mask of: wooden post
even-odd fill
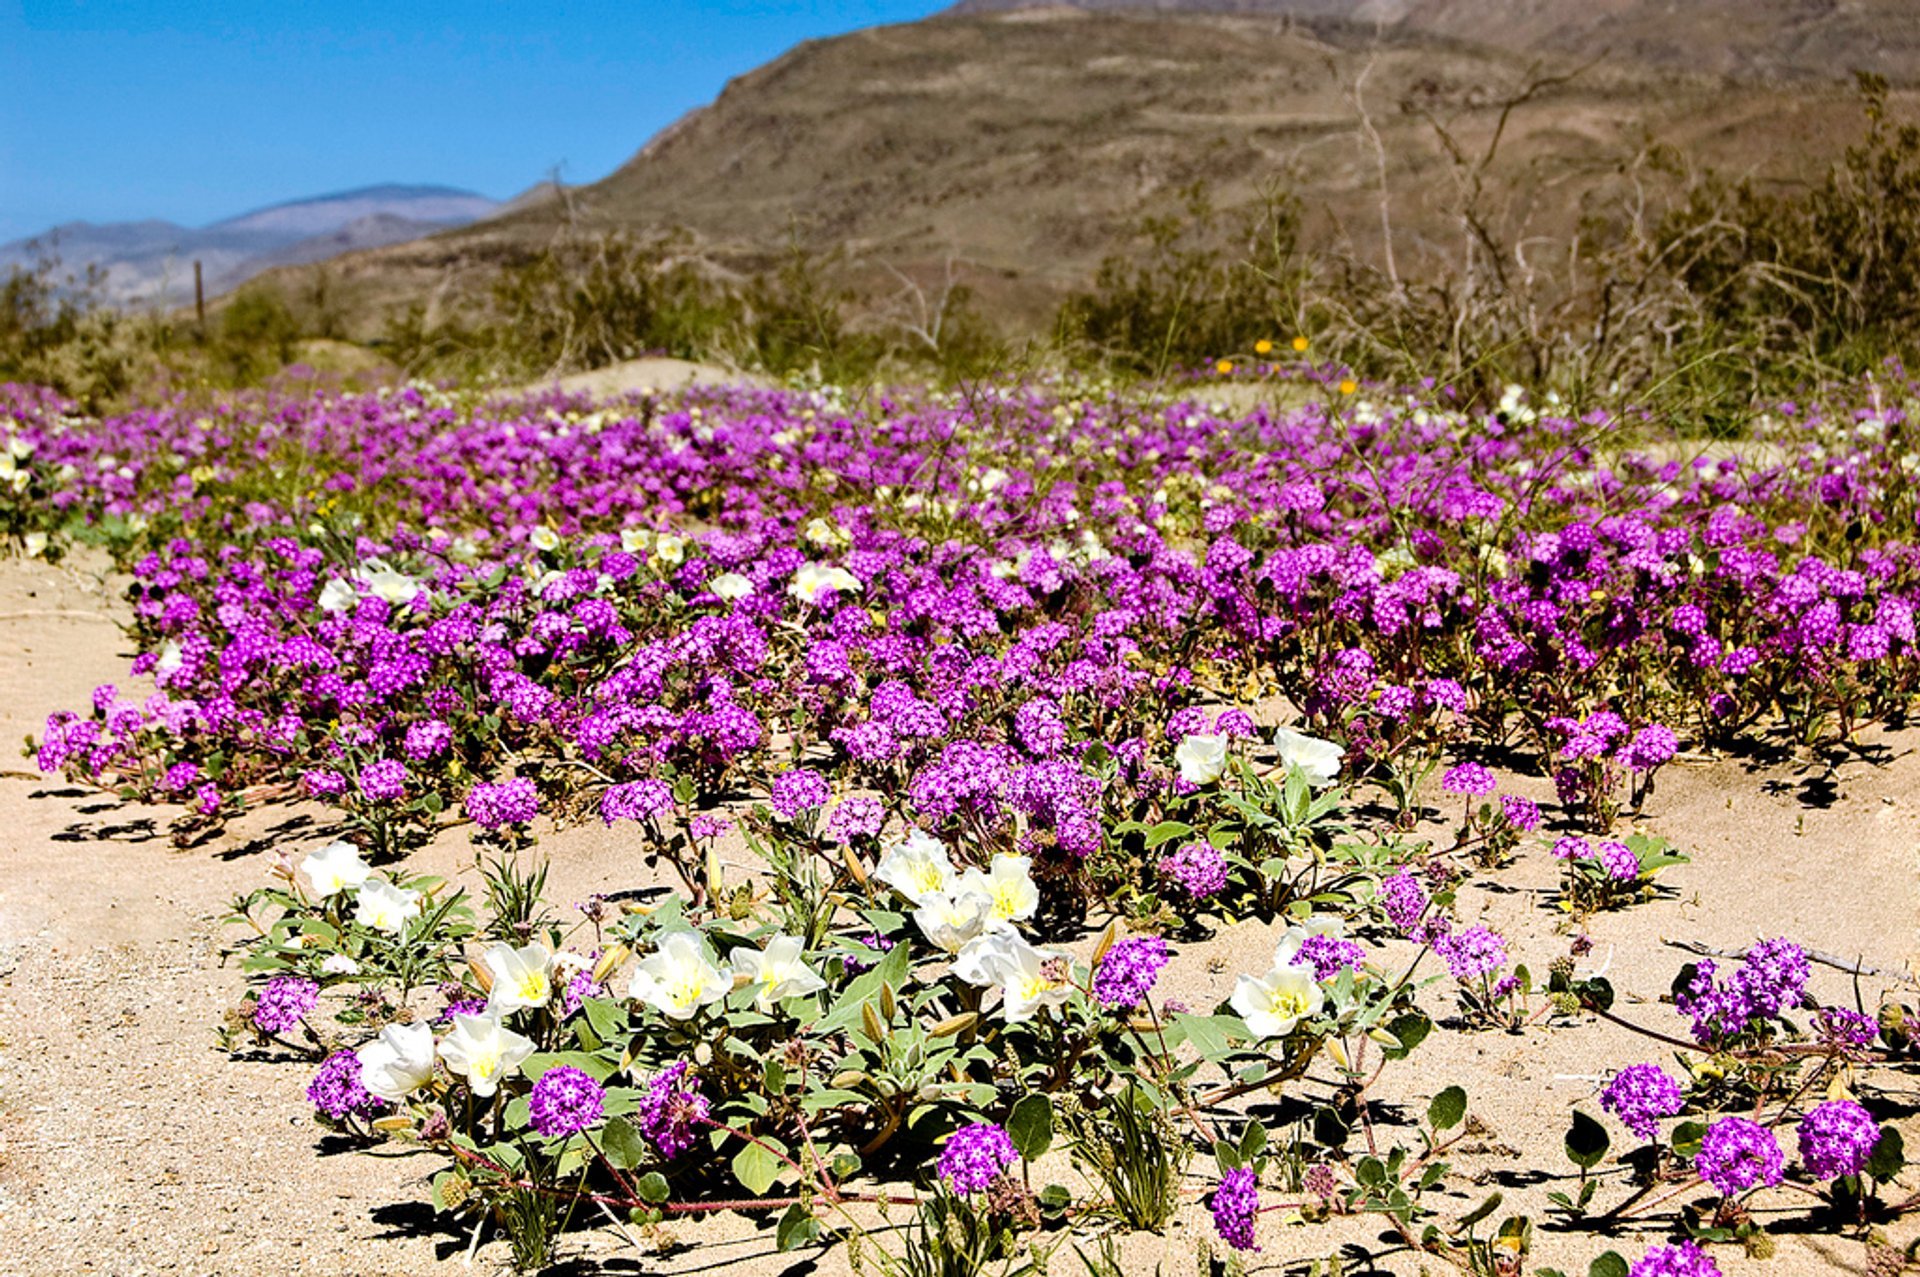
[[[195,302],[197,321],[201,334],[204,338],[206,328],[206,320],[202,265],[201,261],[197,259],[193,262]]]

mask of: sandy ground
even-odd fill
[[[600,369],[528,384],[520,389],[531,393],[557,388],[570,392],[591,394],[598,400],[636,392],[663,392],[683,389],[690,386],[767,384],[751,375],[709,364],[668,357],[649,357],[624,362]]]
[[[0,775],[0,1273],[409,1274],[460,1268],[467,1239],[438,1225],[423,1202],[433,1158],[374,1158],[343,1151],[309,1120],[306,1065],[229,1059],[215,1046],[214,1027],[241,987],[239,973],[221,962],[220,919],[232,898],[264,882],[276,849],[302,851],[327,839],[323,813],[291,805],[254,813],[210,845],[181,852],[166,837],[166,816],[37,776],[25,759]],[[1737,950],[1759,936],[1782,935],[1896,973],[1920,961],[1920,731],[1878,737],[1866,756],[1840,765],[1719,761],[1677,765],[1662,773],[1646,824],[1695,857],[1667,874],[1668,898],[1593,920],[1594,965],[1606,964],[1625,1016],[1667,1032],[1682,1022],[1656,1001],[1687,956],[1661,943],[1670,938]],[[1484,1130],[1466,1145],[1435,1204],[1455,1217],[1494,1189],[1540,1224],[1533,1261],[1584,1273],[1589,1257],[1612,1245],[1635,1257],[1649,1236],[1556,1231],[1544,1226],[1546,1192],[1567,1186],[1559,1142],[1572,1104],[1596,1113],[1595,1084],[1611,1067],[1667,1058],[1661,1046],[1599,1021],[1521,1035],[1439,1032],[1386,1082],[1381,1097],[1417,1115],[1433,1092],[1459,1082]],[[123,676],[128,653],[115,625],[117,587],[77,568],[0,563],[0,740],[20,741],[53,709],[83,706],[94,684]],[[767,1224],[730,1216],[675,1228],[686,1245],[665,1253],[628,1246],[608,1227],[569,1238],[567,1273],[699,1273],[723,1267],[756,1277],[847,1272],[846,1253],[778,1255]],[[1537,973],[1567,948],[1547,899],[1556,871],[1543,850],[1528,850],[1515,865],[1462,890],[1461,913],[1501,928]],[[1342,1254],[1347,1274],[1445,1272],[1445,1264],[1392,1249],[1373,1220],[1300,1227],[1263,1217],[1256,1271],[1303,1274],[1308,1261]],[[561,903],[648,877],[631,842],[591,825],[550,835],[554,895]],[[1226,997],[1238,972],[1266,965],[1273,934],[1249,923],[1178,953],[1165,990],[1200,1008]],[[1776,1259],[1763,1265],[1720,1254],[1727,1277],[1861,1272],[1860,1242],[1783,1230]],[[1167,1235],[1123,1239],[1126,1271],[1192,1272],[1205,1214],[1193,1207]],[[421,857],[438,870],[471,863],[465,831],[453,829]],[[1822,968],[1815,979],[1823,997],[1845,997],[1846,977]],[[478,1250],[477,1271],[500,1271],[505,1248],[491,1241]],[[1446,1013],[1444,982],[1427,995],[1435,1014]],[[1191,1185],[1197,1196],[1211,1167],[1196,1160]],[[1053,1271],[1085,1271],[1068,1250]],[[1887,978],[1863,981],[1870,1008]],[[1072,1171],[1053,1163],[1041,1169],[1073,1185]],[[1920,1147],[1920,1130],[1908,1119],[1908,1147]]]

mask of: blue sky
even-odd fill
[[[155,216],[194,226],[281,200],[388,181],[446,184],[505,199],[558,169],[563,181],[591,181],[615,169],[661,127],[714,97],[725,82],[808,38],[921,17],[945,7],[945,0],[825,0],[810,4],[741,0],[624,3],[515,0],[162,3],[127,0],[0,0],[0,242],[70,220],[113,221]]]

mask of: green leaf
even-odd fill
[[[1051,1183],[1042,1188],[1036,1196],[1042,1211],[1050,1215],[1056,1215],[1063,1211],[1070,1205],[1072,1200],[1070,1191],[1063,1185],[1056,1183]]]
[[[1054,1131],[1054,1121],[1051,1100],[1046,1094],[1034,1093],[1024,1097],[1014,1105],[1006,1124],[1006,1129],[1015,1148],[1024,1160],[1032,1161],[1043,1155],[1051,1147]]]
[[[1583,1170],[1591,1169],[1601,1161],[1610,1146],[1610,1138],[1604,1126],[1596,1120],[1578,1110],[1574,1110],[1572,1124],[1565,1138],[1565,1151],[1569,1160]]]
[[[1677,1124],[1670,1137],[1672,1150],[1679,1157],[1690,1158],[1698,1153],[1707,1129],[1703,1122],[1690,1121]]]
[[[1495,1191],[1459,1221],[1458,1228],[1462,1230],[1469,1228],[1488,1217],[1503,1202],[1503,1194]]]
[[[819,1222],[804,1204],[794,1203],[781,1217],[777,1226],[776,1239],[777,1249],[781,1252],[791,1251],[814,1242],[820,1234]]]
[[[1890,1125],[1883,1129],[1864,1168],[1865,1173],[1880,1181],[1889,1181],[1896,1177],[1905,1165],[1903,1137],[1899,1131]]]
[[[1432,1020],[1423,1013],[1413,1012],[1396,1017],[1387,1026],[1388,1031],[1399,1043],[1399,1047],[1383,1047],[1383,1054],[1390,1060],[1404,1059],[1430,1034],[1434,1026]]]
[[[766,1195],[785,1166],[767,1145],[772,1142],[762,1136],[762,1143],[747,1143],[732,1159],[732,1169],[735,1176],[751,1195],[758,1197]]]
[[[1172,1017],[1172,1026],[1178,1037],[1191,1044],[1203,1058],[1216,1061],[1233,1054],[1233,1042],[1247,1040],[1251,1036],[1243,1021],[1237,1015],[1205,1016],[1179,1014]]]
[[[670,1186],[665,1176],[657,1171],[648,1173],[639,1179],[636,1186],[639,1195],[643,1201],[656,1205],[665,1202],[670,1196]]]
[[[1629,1277],[1629,1266],[1626,1260],[1616,1252],[1609,1250],[1596,1257],[1589,1268],[1588,1277]]]
[[[1145,833],[1144,842],[1146,849],[1153,849],[1173,839],[1192,836],[1196,831],[1192,825],[1176,821],[1166,821],[1149,828]]]
[[[627,1013],[621,1004],[605,998],[586,998],[581,1005],[588,1021],[597,1035],[604,1041],[616,1041],[624,1038],[628,1030],[628,1020]]]
[[[600,1146],[610,1163],[618,1170],[633,1169],[647,1158],[649,1151],[645,1139],[629,1120],[623,1117],[618,1117],[606,1122],[600,1137]]]
[[[1434,1096],[1430,1102],[1427,1113],[1429,1122],[1435,1132],[1448,1130],[1460,1124],[1465,1118],[1467,1106],[1467,1095],[1462,1087],[1454,1084]]]
[[[1260,1156],[1267,1146],[1268,1134],[1263,1124],[1256,1120],[1249,1120],[1243,1132],[1238,1149],[1243,1163],[1250,1163]]]
[[[528,1081],[536,1081],[547,1072],[557,1067],[573,1067],[585,1072],[597,1082],[603,1082],[616,1071],[616,1063],[596,1054],[577,1051],[561,1052],[538,1052],[528,1056],[521,1067]]]

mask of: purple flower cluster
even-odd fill
[[[675,811],[675,801],[671,785],[660,779],[645,779],[610,786],[601,796],[600,813],[603,822],[610,826],[622,820],[641,822],[671,817]]]
[[[1683,1014],[1691,1017],[1693,1038],[1704,1046],[1748,1030],[1754,1021],[1771,1018],[1802,1003],[1811,969],[1802,948],[1783,938],[1759,942],[1749,949],[1739,970],[1728,980],[1718,979],[1718,965],[1710,958],[1697,962],[1687,988],[1675,994],[1675,1006]]]
[[[832,811],[828,817],[826,835],[829,841],[838,844],[849,844],[860,838],[877,837],[884,826],[886,814],[884,805],[879,799],[862,796],[844,798]]]
[[[1299,960],[1311,965],[1318,980],[1324,981],[1333,979],[1341,970],[1361,971],[1365,961],[1365,949],[1358,943],[1348,939],[1322,935],[1309,935],[1301,943],[1297,953]]]
[[[542,1136],[553,1138],[579,1133],[597,1124],[604,1114],[605,1092],[601,1085],[584,1071],[569,1065],[547,1070],[534,1084],[529,1094],[530,1125]]]
[[[1184,845],[1172,854],[1161,859],[1158,864],[1159,873],[1176,884],[1193,900],[1203,900],[1215,895],[1227,885],[1228,867],[1223,854],[1208,842],[1193,842]]]
[[[1439,938],[1434,943],[1435,951],[1445,963],[1455,979],[1464,983],[1488,976],[1504,967],[1508,957],[1504,938],[1485,926],[1474,926]]]
[[[533,780],[525,778],[511,778],[497,782],[482,782],[472,787],[464,802],[465,813],[481,828],[491,831],[510,826],[530,823],[539,812],[538,794]]]
[[[1724,1277],[1715,1260],[1690,1239],[1674,1245],[1658,1245],[1650,1247],[1628,1270],[1628,1277]]]
[[[1757,1187],[1778,1185],[1784,1177],[1784,1156],[1772,1131],[1747,1118],[1729,1116],[1717,1120],[1708,1128],[1695,1159],[1695,1172],[1724,1195],[1731,1197]]]
[[[795,769],[780,774],[773,779],[770,788],[770,804],[774,812],[783,819],[793,820],[803,812],[824,806],[829,799],[830,789],[827,780],[817,772],[807,769]]]
[[[1498,782],[1493,772],[1484,765],[1476,763],[1462,763],[1444,772],[1441,783],[1443,792],[1454,795],[1474,797],[1491,795],[1497,790]]]
[[[252,1019],[254,1026],[262,1032],[276,1034],[288,1032],[297,1026],[318,1004],[320,988],[315,981],[297,975],[283,974],[271,978],[258,993]]]
[[[1616,1117],[1640,1140],[1652,1140],[1658,1136],[1660,1119],[1677,1115],[1683,1110],[1685,1102],[1681,1088],[1657,1065],[1643,1062],[1618,1071],[1601,1092],[1601,1107]]]
[[[382,759],[369,763],[360,770],[359,784],[362,795],[370,802],[387,803],[400,801],[405,796],[408,773],[406,766],[397,759]]]
[[[986,1190],[1005,1172],[1019,1161],[1019,1156],[1006,1130],[993,1122],[978,1122],[959,1129],[950,1136],[937,1161],[936,1169],[940,1178],[953,1193],[966,1196]]]
[[[1881,1127],[1863,1106],[1853,1100],[1832,1100],[1818,1105],[1806,1114],[1798,1129],[1798,1146],[1801,1162],[1811,1176],[1819,1181],[1858,1175],[1864,1168],[1881,1136]]]
[[[695,1142],[697,1130],[707,1124],[711,1102],[695,1087],[682,1084],[690,1066],[685,1060],[676,1062],[650,1080],[637,1106],[636,1117],[640,1130],[663,1158],[670,1159],[687,1150]]]
[[[1095,998],[1102,1006],[1116,1010],[1132,1010],[1146,1001],[1161,971],[1171,958],[1166,940],[1157,936],[1143,936],[1115,942],[1102,958],[1093,976],[1092,989]]]
[[[307,1096],[318,1112],[334,1120],[369,1116],[383,1109],[384,1102],[367,1092],[361,1080],[361,1062],[353,1051],[337,1051],[325,1060],[307,1088]]]
[[[1210,1209],[1216,1231],[1222,1240],[1237,1251],[1258,1250],[1255,1241],[1255,1227],[1259,1206],[1257,1180],[1252,1168],[1238,1167],[1225,1172],[1214,1193]]]

